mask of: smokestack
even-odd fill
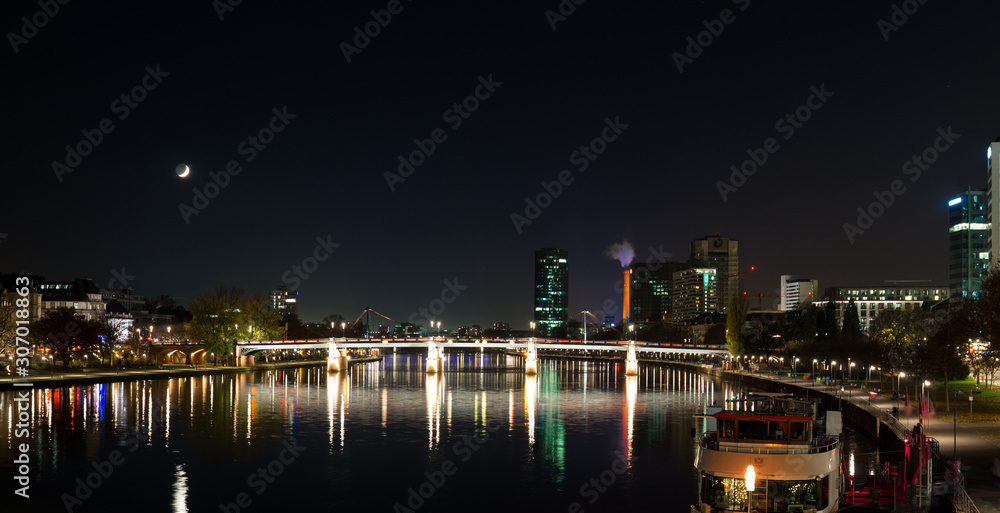
[[[624,272],[624,282],[622,324],[627,323],[630,319],[630,289],[632,269],[627,267]]]

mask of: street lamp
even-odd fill
[[[850,362],[849,367],[849,371],[848,380],[853,379],[853,369],[855,365],[856,362]]]
[[[830,365],[830,378],[831,380],[834,379],[835,374],[834,372],[834,368],[837,364],[837,362],[836,361],[832,361]]]
[[[813,381],[814,383],[815,381],[815,366],[818,361],[817,359],[813,359],[812,362],[812,372],[811,377]]]
[[[342,330],[342,338],[345,338],[346,340],[346,322],[342,322],[341,324]]]
[[[797,365],[795,365],[799,362],[799,358],[795,357],[793,360],[793,374],[797,373],[796,372]]]
[[[925,394],[925,387],[931,385],[931,382],[927,380],[924,380],[921,385],[921,410],[920,415],[922,419],[924,410],[925,409],[929,409],[927,398]]]
[[[751,497],[752,493],[755,489],[755,470],[753,465],[748,465],[745,475],[745,487],[747,491],[747,496],[748,512],[751,511]]]

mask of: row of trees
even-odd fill
[[[29,341],[37,348],[50,350],[53,364],[60,363],[64,368],[68,366],[74,355],[78,355],[89,361],[89,355],[95,355],[94,364],[99,366],[108,365],[117,358],[131,363],[140,358],[147,350],[145,342],[134,336],[129,336],[113,318],[88,320],[77,314],[75,310],[66,307],[46,312],[39,321],[30,327]]]

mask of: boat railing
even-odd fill
[[[717,438],[713,437],[714,433],[707,433],[699,439],[699,445],[703,448],[714,451],[753,454],[816,454],[830,451],[838,448],[839,440],[827,437],[816,438],[808,443],[774,443],[768,440],[728,441],[724,440],[720,442]]]

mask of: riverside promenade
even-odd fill
[[[962,465],[966,478],[966,491],[980,513],[1000,513],[1000,482],[991,472],[993,457],[1000,457],[1000,422],[954,422],[952,412],[944,412],[944,404],[937,404],[938,410],[922,417],[923,432],[938,441],[941,456],[947,460],[956,455]],[[873,397],[863,390],[822,384],[809,380],[773,374],[743,371],[727,370],[723,374],[730,377],[749,376],[804,388],[849,402],[878,416],[890,424],[898,422],[897,430],[910,431],[921,418],[919,409],[912,397],[910,406],[904,406],[904,399],[892,400],[891,394],[879,394]],[[968,401],[961,404],[952,404],[951,408],[968,408]],[[692,365],[708,369],[713,367],[705,365]],[[895,418],[893,408],[897,409]]]

